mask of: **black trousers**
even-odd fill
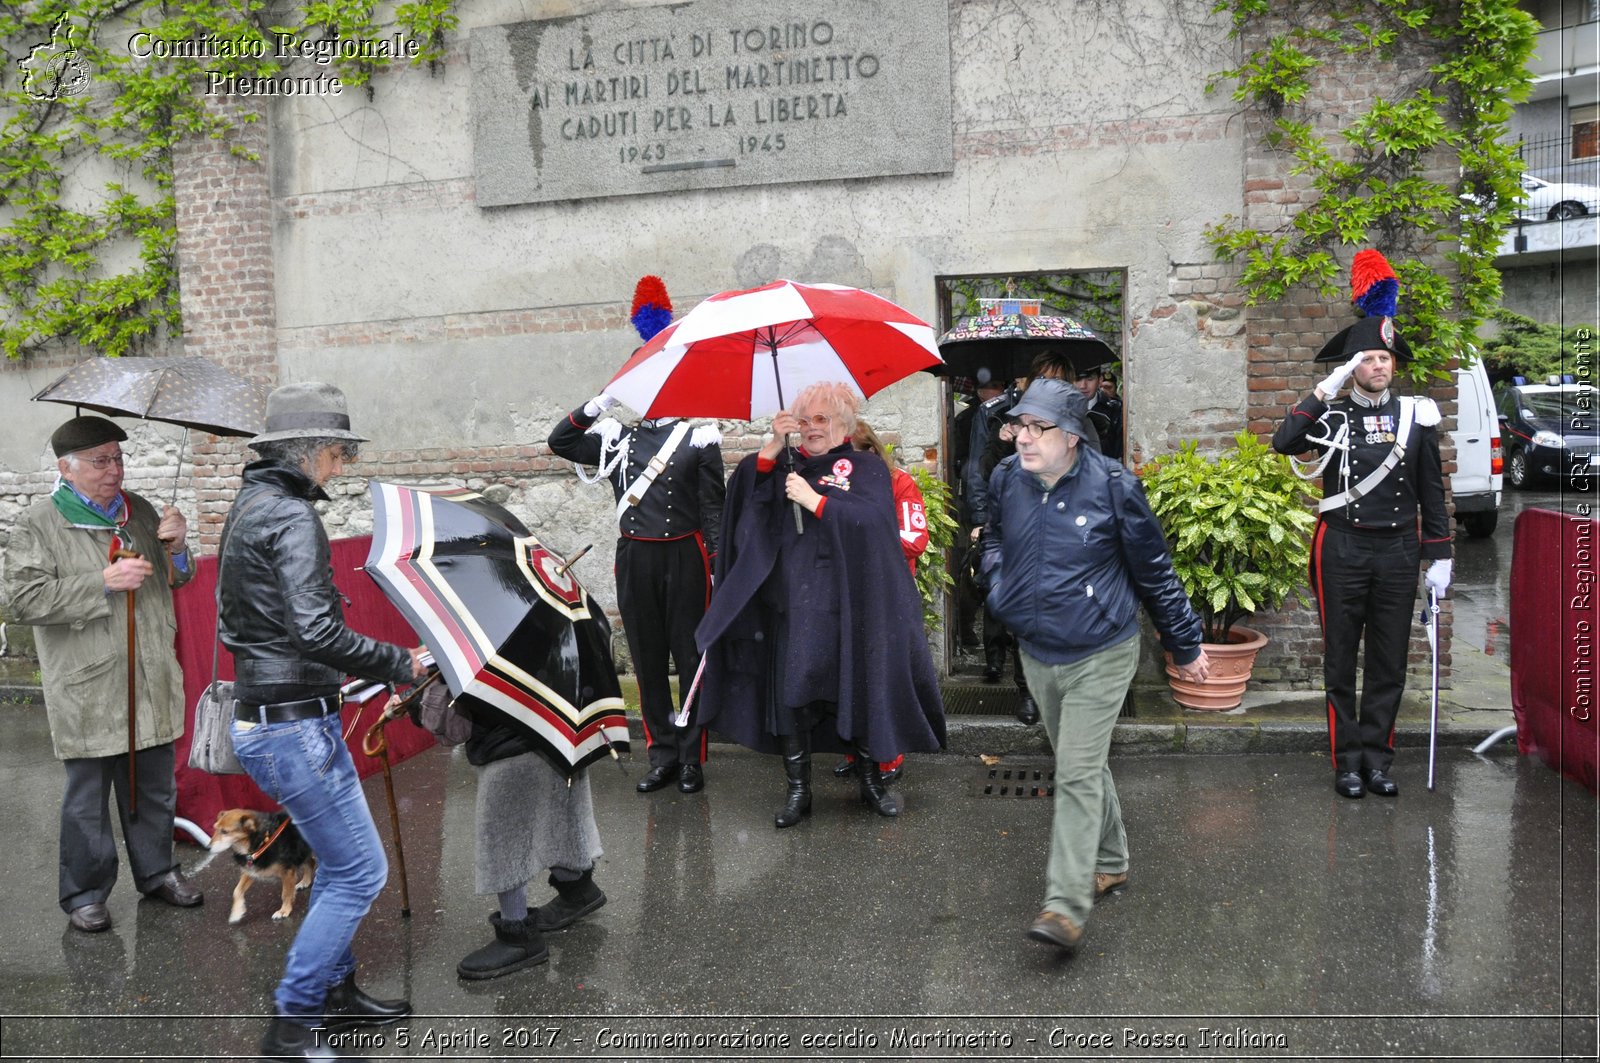
[[[174,744],[168,743],[136,751],[135,758],[138,794],[128,794],[128,754],[63,760],[66,776],[61,810],[59,844],[59,902],[63,912],[107,899],[118,876],[118,855],[108,804],[114,795],[135,887],[145,893],[177,865],[172,853],[176,794]],[[129,822],[130,797],[137,802],[137,818]]]
[[[675,663],[679,681],[680,700],[687,697],[700,661],[694,634],[707,606],[710,584],[707,562],[699,536],[667,541],[618,539],[616,558],[618,604],[638,682],[642,716],[651,767],[702,762],[704,754],[704,729],[697,724],[698,712],[692,712],[688,726],[679,729],[672,724],[674,709],[668,663]]]
[[[1411,627],[1416,606],[1420,548],[1417,537],[1370,535],[1320,521],[1313,538],[1310,563],[1311,586],[1317,599],[1325,646],[1324,675],[1332,758],[1336,771],[1388,770],[1392,764],[1395,723],[1405,683]],[[1365,640],[1364,676],[1358,711],[1355,691],[1358,647]]]
[[[1014,635],[995,614],[984,604],[982,616],[982,634],[987,672],[1004,673],[1007,650],[1011,650],[1014,679],[1018,691],[1027,692],[1027,684],[1023,671],[1021,654]]]

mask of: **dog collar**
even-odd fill
[[[286,814],[281,823],[262,845],[256,850],[248,855],[246,859],[247,864],[253,865],[256,861],[279,837],[290,823],[290,817]]]

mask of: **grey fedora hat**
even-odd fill
[[[1034,381],[1019,400],[1005,415],[1010,419],[1027,414],[1056,425],[1065,431],[1083,438],[1099,439],[1087,423],[1088,403],[1076,387],[1059,380],[1042,378]]]
[[[368,439],[351,431],[347,401],[342,391],[331,384],[313,381],[280,386],[270,393],[266,402],[265,432],[247,441],[248,445],[302,438],[319,438],[364,442]]]

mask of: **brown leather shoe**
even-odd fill
[[[1070,954],[1076,950],[1083,936],[1083,930],[1066,916],[1049,910],[1045,910],[1040,912],[1027,931],[1027,935],[1030,939],[1056,947]]]
[[[1094,872],[1094,888],[1093,899],[1097,902],[1108,895],[1126,890],[1129,876],[1127,871],[1119,873]]]
[[[171,870],[155,886],[144,895],[178,907],[194,907],[203,903],[203,893],[196,887],[187,881],[179,871]]]
[[[94,933],[104,931],[111,927],[111,920],[106,905],[102,902],[92,902],[72,909],[69,915],[69,924],[73,929],[86,933]]]

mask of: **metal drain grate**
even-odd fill
[[[1049,797],[1054,796],[1053,763],[1044,762],[1032,764],[1007,764],[985,765],[981,767],[973,788],[973,796],[984,798],[1004,798],[1015,799]]]

